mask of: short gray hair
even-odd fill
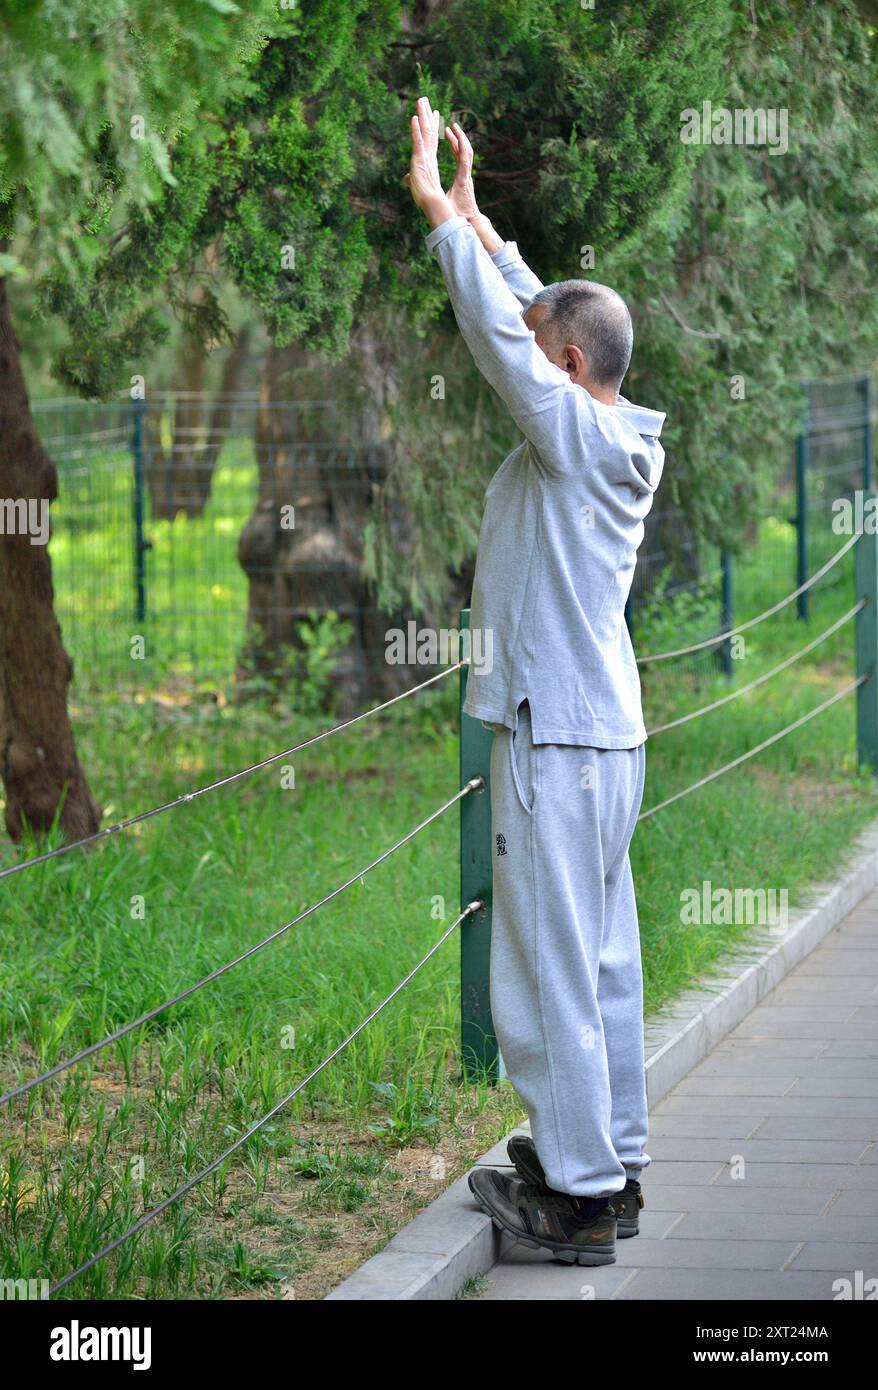
[[[579,347],[587,359],[591,378],[595,384],[618,390],[629,367],[633,346],[633,328],[628,307],[619,294],[609,287],[583,279],[573,279],[550,284],[539,291],[528,307],[541,306],[546,308],[545,329],[559,348],[570,342]]]

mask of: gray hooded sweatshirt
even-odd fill
[[[613,749],[635,748],[646,740],[638,672],[624,614],[646,518],[662,473],[664,453],[659,437],[665,415],[618,398],[613,407],[599,402],[545,356],[521,315],[542,286],[509,241],[490,257],[465,218],[456,215],[431,231],[424,240],[441,267],[458,324],[480,370],[505,403],[524,438],[493,477],[486,491],[471,605],[471,626],[475,633],[464,711],[474,718],[516,729],[520,703],[529,701],[533,743],[557,743]]]

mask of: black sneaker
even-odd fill
[[[608,1199],[617,1217],[617,1237],[621,1239],[637,1236],[639,1232],[639,1212],[645,1205],[640,1183],[628,1178],[624,1189]],[[507,1150],[510,1160],[525,1182],[536,1185],[545,1184],[545,1174],[531,1137],[516,1135],[508,1141]]]
[[[608,1204],[591,1216],[577,1216],[573,1198],[554,1192],[543,1185],[530,1184],[502,1174],[493,1169],[478,1168],[469,1173],[469,1186],[480,1207],[490,1216],[498,1228],[529,1247],[549,1250],[555,1258],[565,1263],[593,1266],[615,1263],[616,1218],[613,1209]]]

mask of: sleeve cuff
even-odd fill
[[[467,219],[461,215],[456,215],[430,231],[425,238],[425,243],[429,251],[433,251],[439,243],[459,228],[469,226]]]
[[[498,250],[492,254],[491,258],[500,269],[517,263],[522,260],[516,242],[512,241],[506,241]]]

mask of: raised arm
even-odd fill
[[[455,178],[447,196],[456,213],[466,217],[483,246],[499,269],[509,287],[522,306],[526,308],[534,297],[543,287],[542,283],[526,264],[520,254],[515,242],[506,242],[499,236],[489,218],[479,210],[473,182],[473,147],[459,123],[455,122],[452,126],[445,128],[445,134],[454,154],[456,166]]]
[[[524,261],[515,242],[504,242],[498,251],[491,257],[503,276],[506,283],[523,308],[527,308],[538,292],[543,288],[543,284]]]
[[[517,426],[533,445],[545,472],[556,477],[581,464],[581,459],[600,432],[593,402],[586,391],[572,382],[567,374],[548,359],[523,319],[520,302],[464,215],[457,213],[441,186],[438,171],[438,116],[423,97],[411,122],[412,152],[409,172],[404,180],[432,228],[425,241],[439,261],[459,327],[480,371],[506,404]]]

